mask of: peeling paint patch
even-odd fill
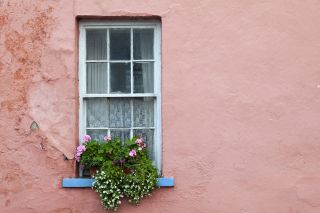
[[[30,126],[31,131],[32,130],[36,130],[39,129],[39,125],[34,121],[33,121]]]
[[[7,23],[8,17],[9,16],[0,15],[0,30],[1,28],[1,27],[5,25]]]
[[[23,30],[18,31],[9,24],[10,19],[14,19],[14,13],[9,11],[14,8],[11,7],[4,9],[3,13],[8,14],[4,18],[0,19],[1,21],[4,33],[4,42],[5,50],[2,51],[11,56],[6,65],[2,64],[2,69],[7,69],[11,71],[1,75],[6,75],[6,81],[14,82],[11,88],[4,87],[0,87],[0,91],[4,90],[4,93],[10,94],[13,99],[1,103],[2,110],[6,108],[9,112],[24,110],[26,109],[26,93],[31,82],[32,76],[37,72],[40,67],[40,61],[43,49],[45,48],[45,42],[49,37],[49,33],[51,29],[51,25],[53,24],[53,19],[50,15],[52,9],[48,9],[45,11],[37,12],[37,7],[33,10],[35,11],[34,16],[27,19],[21,25]]]

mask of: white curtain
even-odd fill
[[[107,93],[107,85],[108,81],[107,76],[107,63],[87,63],[87,73],[86,71],[87,79],[87,93],[92,94],[96,94]]]
[[[87,127],[91,128],[108,127],[109,127],[109,104],[107,98],[89,98],[91,99],[86,99],[87,109]]]
[[[130,99],[126,98],[110,98],[109,104],[110,108],[109,112],[110,122],[110,127],[117,128],[130,128],[131,126],[131,110]]]
[[[132,98],[134,99],[126,98],[89,98],[86,99],[87,109],[87,127],[92,128],[131,128],[131,105],[130,101],[132,100],[133,107],[133,127],[154,127],[154,98]]]
[[[133,101],[133,126],[136,127],[153,127],[154,125],[154,98],[134,98]]]
[[[106,39],[107,33],[105,29],[88,29],[86,35],[86,51],[87,49],[86,56],[87,60],[103,60],[107,59],[107,46]]]

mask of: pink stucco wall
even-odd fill
[[[61,178],[75,176],[74,160],[64,161],[63,154],[71,158],[78,140],[77,45],[77,16],[162,16],[162,83],[163,135],[163,175],[175,177],[175,188],[157,190],[153,197],[145,199],[140,206],[123,205],[118,212],[191,213],[195,212],[210,213],[320,213],[320,5],[318,0],[271,0],[267,1],[245,0],[99,0],[86,1],[73,0],[0,0],[0,212],[103,212],[97,194],[89,189],[61,189]],[[37,121],[40,131],[30,131],[31,121]]]

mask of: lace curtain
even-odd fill
[[[109,133],[104,129],[110,128],[110,135],[114,137],[118,137],[122,140],[130,139],[130,129],[133,129],[133,136],[142,136],[146,140],[148,145],[152,147],[153,141],[153,129],[147,129],[149,128],[153,128],[155,124],[154,121],[154,98],[90,98],[86,99],[87,115],[87,127],[91,129],[86,132],[94,138],[102,140],[104,135],[106,135]],[[141,127],[146,129],[136,129]]]
[[[123,128],[146,127],[154,127],[154,98],[90,98],[86,100],[87,106],[87,128]],[[132,114],[131,111],[131,100],[132,102]],[[133,119],[133,122],[130,120]]]

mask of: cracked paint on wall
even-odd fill
[[[78,37],[77,19],[85,17],[162,17],[162,58],[163,168],[164,176],[175,176],[175,188],[157,190],[152,197],[145,199],[138,208],[125,203],[118,212],[195,212],[248,213],[265,212],[298,213],[302,212],[315,213],[320,212],[320,136],[319,132],[320,122],[320,27],[320,2],[315,1],[275,0],[268,1],[236,0],[227,1],[155,0],[122,1],[104,0],[83,1],[77,0],[0,0],[0,131],[1,135],[0,150],[0,208],[6,212],[78,212],[106,212],[101,208],[97,194],[89,189],[61,189],[62,177],[74,177],[76,173],[75,164],[72,158],[75,147],[78,142],[78,108],[77,41]],[[30,128],[35,121],[37,128]]]

